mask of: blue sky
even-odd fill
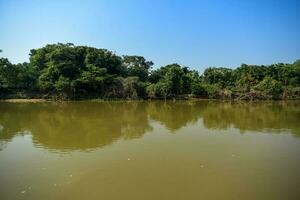
[[[175,62],[201,71],[208,66],[238,67],[241,63],[254,64],[269,64],[279,62],[292,62],[300,58],[300,1],[294,0],[262,0],[258,1],[226,0],[127,0],[40,0],[0,0],[0,49],[4,50],[0,55],[9,58],[13,63],[27,61],[30,49],[40,47],[48,43],[71,42],[77,45],[87,45],[111,50],[120,55],[141,55],[154,62],[156,67]]]

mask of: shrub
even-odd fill
[[[257,84],[254,88],[256,90],[264,92],[268,95],[271,95],[273,99],[278,99],[280,96],[282,92],[282,85],[279,81],[275,80],[270,77],[265,77],[262,81]]]
[[[198,82],[193,84],[192,85],[192,94],[198,96],[207,96],[207,93],[204,85]]]

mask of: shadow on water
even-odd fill
[[[211,101],[181,101],[171,102],[154,101],[150,102],[81,102],[59,103],[0,103],[0,151],[5,147],[6,143],[18,135],[31,134],[35,145],[54,151],[89,150],[112,144],[115,140],[138,138],[153,130],[151,120],[158,122],[165,126],[170,132],[174,132],[183,127],[198,123],[202,123],[205,128],[210,129],[225,130],[233,127],[237,129],[242,133],[246,131],[252,131],[270,133],[279,133],[286,132],[291,133],[295,136],[300,136],[300,102],[266,102],[246,103]]]

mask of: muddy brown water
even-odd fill
[[[157,199],[168,200],[187,199],[263,200],[300,199],[300,101],[284,102],[258,102],[254,103],[209,101],[187,101],[165,102],[161,101],[127,102],[99,102],[84,101],[58,103],[52,102],[18,103],[0,102],[0,199],[62,199],[149,200]]]

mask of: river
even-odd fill
[[[188,199],[261,200],[300,199],[300,101],[276,102],[228,102],[204,101],[128,101],[102,102],[84,101],[74,102],[0,103],[0,200],[21,199],[63,199],[150,200],[159,199],[166,200]]]

